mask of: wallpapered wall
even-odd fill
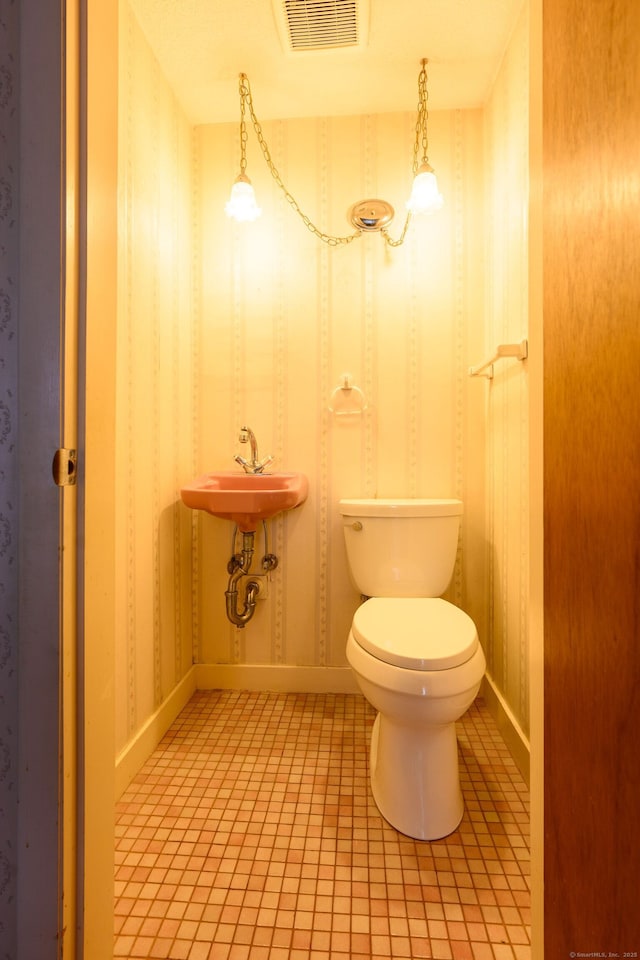
[[[0,19],[0,702],[2,706],[0,733],[0,940],[4,956],[15,957],[16,945],[15,911],[16,893],[15,879],[17,850],[14,841],[17,830],[17,709],[18,566],[17,559],[18,537],[17,521],[18,493],[17,432],[18,268],[18,173],[19,169],[18,132],[18,7],[9,3]]]
[[[459,564],[451,595],[482,622],[484,606],[482,575],[484,482],[482,409],[475,400],[465,372],[482,351],[482,116],[479,110],[431,115],[430,148],[447,204],[436,217],[415,220],[403,247],[387,249],[379,235],[365,235],[348,246],[328,247],[311,234],[277,190],[250,133],[247,166],[264,212],[255,224],[234,225],[221,213],[238,165],[237,124],[201,127],[196,133],[198,246],[200,253],[198,392],[199,461],[203,469],[231,467],[240,425],[247,423],[256,431],[263,453],[273,452],[279,469],[302,470],[310,478],[309,500],[298,510],[273,520],[272,543],[282,562],[271,581],[271,596],[245,630],[238,630],[226,621],[223,599],[231,544],[228,523],[204,516],[199,523],[197,546],[200,582],[199,659],[209,662],[345,665],[345,641],[359,594],[349,582],[338,503],[340,497],[459,496],[465,500],[466,513]],[[399,235],[408,191],[415,117],[409,113],[377,116],[289,120],[262,125],[274,162],[298,202],[322,229],[343,235],[352,232],[345,215],[351,203],[368,196],[388,198],[398,212],[390,234]],[[347,371],[364,393],[369,408],[361,417],[341,418],[329,413],[331,395]]]
[[[192,664],[191,519],[176,500],[176,489],[194,472],[193,321],[191,280],[192,260],[191,218],[192,134],[126,3],[122,3],[120,28],[119,201],[119,257],[117,391],[117,527],[116,742],[118,749],[139,729],[187,671]]]
[[[337,501],[342,496],[459,496],[466,502],[461,544],[450,596],[475,618],[496,685],[525,730],[527,725],[526,624],[527,409],[525,369],[514,361],[491,384],[467,378],[467,369],[501,341],[526,336],[527,23],[518,26],[487,110],[430,114],[430,154],[446,201],[435,217],[415,221],[405,246],[389,251],[376,234],[330,249],[309,232],[278,192],[250,131],[248,170],[265,213],[254,225],[235,226],[222,211],[238,167],[238,124],[189,128],[124,1],[121,34],[121,264],[118,377],[120,590],[117,664],[118,748],[136,732],[195,660],[204,663],[343,666],[347,628],[359,599],[347,573]],[[415,118],[408,113],[367,117],[305,119],[263,124],[274,161],[292,193],[321,229],[342,235],[351,232],[345,216],[349,204],[368,196],[383,196],[398,210],[391,234],[399,234],[408,186]],[[224,615],[225,565],[232,551],[230,524],[184,508],[178,501],[180,484],[204,471],[232,467],[242,423],[255,429],[262,454],[274,453],[276,468],[302,470],[310,479],[309,499],[300,509],[272,521],[269,547],[281,560],[269,586],[270,596],[244,631],[232,627]],[[338,419],[328,412],[332,392],[347,371],[364,392],[370,407],[360,418]]]
[[[486,562],[489,608],[484,647],[488,664],[487,671],[526,735],[529,728],[529,649],[528,626],[529,541],[529,406],[527,366],[515,361],[504,361],[494,367],[496,375],[490,387],[485,387],[487,444],[486,449]],[[529,125],[529,8],[525,5],[499,72],[490,101],[485,108],[485,167],[487,175],[486,223],[487,255],[485,322],[487,349],[491,352],[497,343],[518,342],[527,336],[529,247],[528,242]]]

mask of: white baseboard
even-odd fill
[[[350,667],[328,667],[257,664],[198,664],[198,689],[231,689],[256,691],[314,693],[358,693],[359,689]]]
[[[502,695],[489,675],[484,676],[480,692],[490,713],[496,722],[511,755],[526,783],[530,785],[530,743]]]
[[[166,732],[197,689],[197,666],[192,666],[188,672],[161,705],[116,757],[115,772],[115,792],[118,799],[156,747]]]
[[[117,800],[157,746],[164,735],[196,690],[226,689],[302,693],[358,693],[359,689],[350,667],[304,667],[280,665],[220,664],[195,664],[158,709],[117,756],[115,767],[115,789]]]

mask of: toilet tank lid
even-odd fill
[[[463,502],[458,499],[436,498],[382,498],[378,499],[339,499],[339,511],[344,516],[385,517],[423,517],[446,516],[460,516],[463,511]]]
[[[352,624],[353,637],[362,647],[379,660],[407,669],[436,671],[453,668],[467,661],[475,652],[479,644],[475,623],[463,610],[440,598],[370,598],[356,610]]]

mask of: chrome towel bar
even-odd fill
[[[504,344],[498,345],[494,354],[480,365],[469,367],[468,372],[469,376],[483,376],[488,379],[492,379],[494,375],[493,364],[498,360],[504,358],[512,357],[522,361],[528,357],[528,340],[524,339],[518,343]]]

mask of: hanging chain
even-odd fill
[[[256,135],[268,167],[274,180],[283,193],[287,201],[295,212],[299,215],[309,230],[320,240],[331,246],[345,245],[360,237],[360,231],[345,237],[336,237],[325,233],[315,226],[309,217],[303,212],[295,199],[285,186],[273,161],[260,124],[254,110],[249,80],[245,74],[240,74],[240,85],[241,115],[244,119],[244,109],[246,103]],[[243,120],[241,120],[241,139],[244,134],[246,146],[246,126],[243,131]]]
[[[423,59],[421,69],[418,80],[418,89],[419,97],[418,101],[414,148],[413,171],[414,177],[417,173],[420,165],[428,162],[428,148],[427,125],[428,116],[427,103],[428,98],[427,85],[427,77],[426,66],[429,60]],[[420,147],[422,150],[422,157],[419,161]]]
[[[414,178],[421,164],[428,162],[428,155],[427,120],[428,116],[427,105],[427,74],[426,69],[427,59],[422,59],[421,64],[421,69],[418,80],[418,99],[412,169]],[[411,219],[411,211],[408,210],[402,232],[397,240],[393,240],[389,235],[385,227],[381,231],[385,241],[390,247],[397,247],[403,244]],[[422,159],[418,158],[422,147]]]
[[[241,174],[246,175],[246,158],[247,132],[245,118],[245,107],[248,108],[254,130],[268,167],[274,180],[283,193],[288,203],[299,216],[307,227],[317,238],[331,246],[347,245],[361,236],[361,231],[345,237],[336,237],[325,233],[315,226],[309,217],[303,212],[295,199],[285,186],[273,161],[260,124],[254,110],[249,80],[246,74],[241,73],[239,83],[241,107],[240,137],[241,143]],[[415,177],[420,166],[428,162],[428,145],[427,126],[428,114],[427,105],[428,95],[426,66],[429,60],[423,58],[418,79],[418,100],[412,170]],[[398,247],[404,242],[411,219],[411,212],[408,210],[401,235],[396,241],[391,238],[386,227],[380,230],[387,245],[393,247]]]
[[[240,169],[241,176],[246,176],[246,165],[247,167],[246,150],[248,137],[245,118],[245,102],[243,90],[243,76],[241,73],[239,82],[240,104],[241,113],[240,126],[240,146],[241,150]]]
[[[389,235],[386,227],[380,229],[386,244],[391,247],[398,247],[404,242],[411,219],[411,211],[408,211],[406,217],[402,232],[397,240],[393,240]]]

